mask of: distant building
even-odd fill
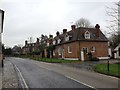
[[[120,59],[120,43],[114,50],[114,58],[116,59]]]
[[[25,45],[22,49],[22,53],[24,54],[28,54],[39,51],[40,44],[39,39],[38,37],[37,40],[35,43],[28,43],[27,39],[25,42]]]

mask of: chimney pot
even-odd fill
[[[39,38],[37,38],[37,42],[39,43]]]
[[[56,34],[58,37],[60,33],[59,32],[58,30],[56,33]]]
[[[53,35],[49,35],[49,38],[53,38]]]
[[[73,30],[76,30],[76,25],[71,25],[71,29]]]
[[[26,46],[28,43],[26,39],[25,44]]]
[[[97,29],[101,29],[100,28],[99,24],[96,24],[95,28]]]
[[[67,29],[63,29],[63,33],[64,35],[67,31]]]

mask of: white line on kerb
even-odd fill
[[[28,89],[28,85],[26,84],[25,80],[22,75],[20,71],[16,65],[14,65],[18,72],[24,84],[26,89]]]
[[[75,81],[84,85],[94,89],[97,90],[95,87],[89,85],[82,82],[70,77],[65,75],[65,77],[66,77]]]

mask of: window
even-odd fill
[[[66,36],[65,39],[65,41],[69,41],[69,36]]]
[[[58,40],[58,44],[59,44],[61,40],[59,38]]]
[[[61,48],[58,48],[58,55],[61,55]]]
[[[72,36],[69,36],[69,40],[73,39],[72,38]]]
[[[72,50],[70,46],[68,46],[68,53],[72,53]]]
[[[47,46],[49,46],[49,43],[47,43]]]
[[[53,49],[53,56],[55,56],[55,51]]]
[[[55,45],[56,41],[53,41],[53,45]]]
[[[120,46],[118,50],[119,55],[120,57]]]
[[[82,50],[83,51],[86,53],[88,53],[88,48],[87,47],[83,47]]]
[[[88,31],[86,31],[84,35],[85,37],[85,39],[90,39],[90,32]]]
[[[95,52],[95,47],[91,47],[91,52]]]

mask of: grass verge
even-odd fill
[[[98,64],[96,65],[95,65],[94,69],[95,71],[100,73],[109,75],[117,77],[120,77],[120,73],[119,68],[120,68],[120,64],[109,64],[109,70],[108,72],[108,68],[107,64]]]
[[[30,58],[38,61],[41,61],[51,63],[68,63],[77,62],[81,62],[78,60],[65,60],[61,59],[49,58]]]
[[[28,58],[39,61],[51,63],[69,63],[82,62],[79,60],[67,60],[63,59],[65,60],[61,59],[49,58],[43,58],[30,56],[18,56],[21,58]]]

